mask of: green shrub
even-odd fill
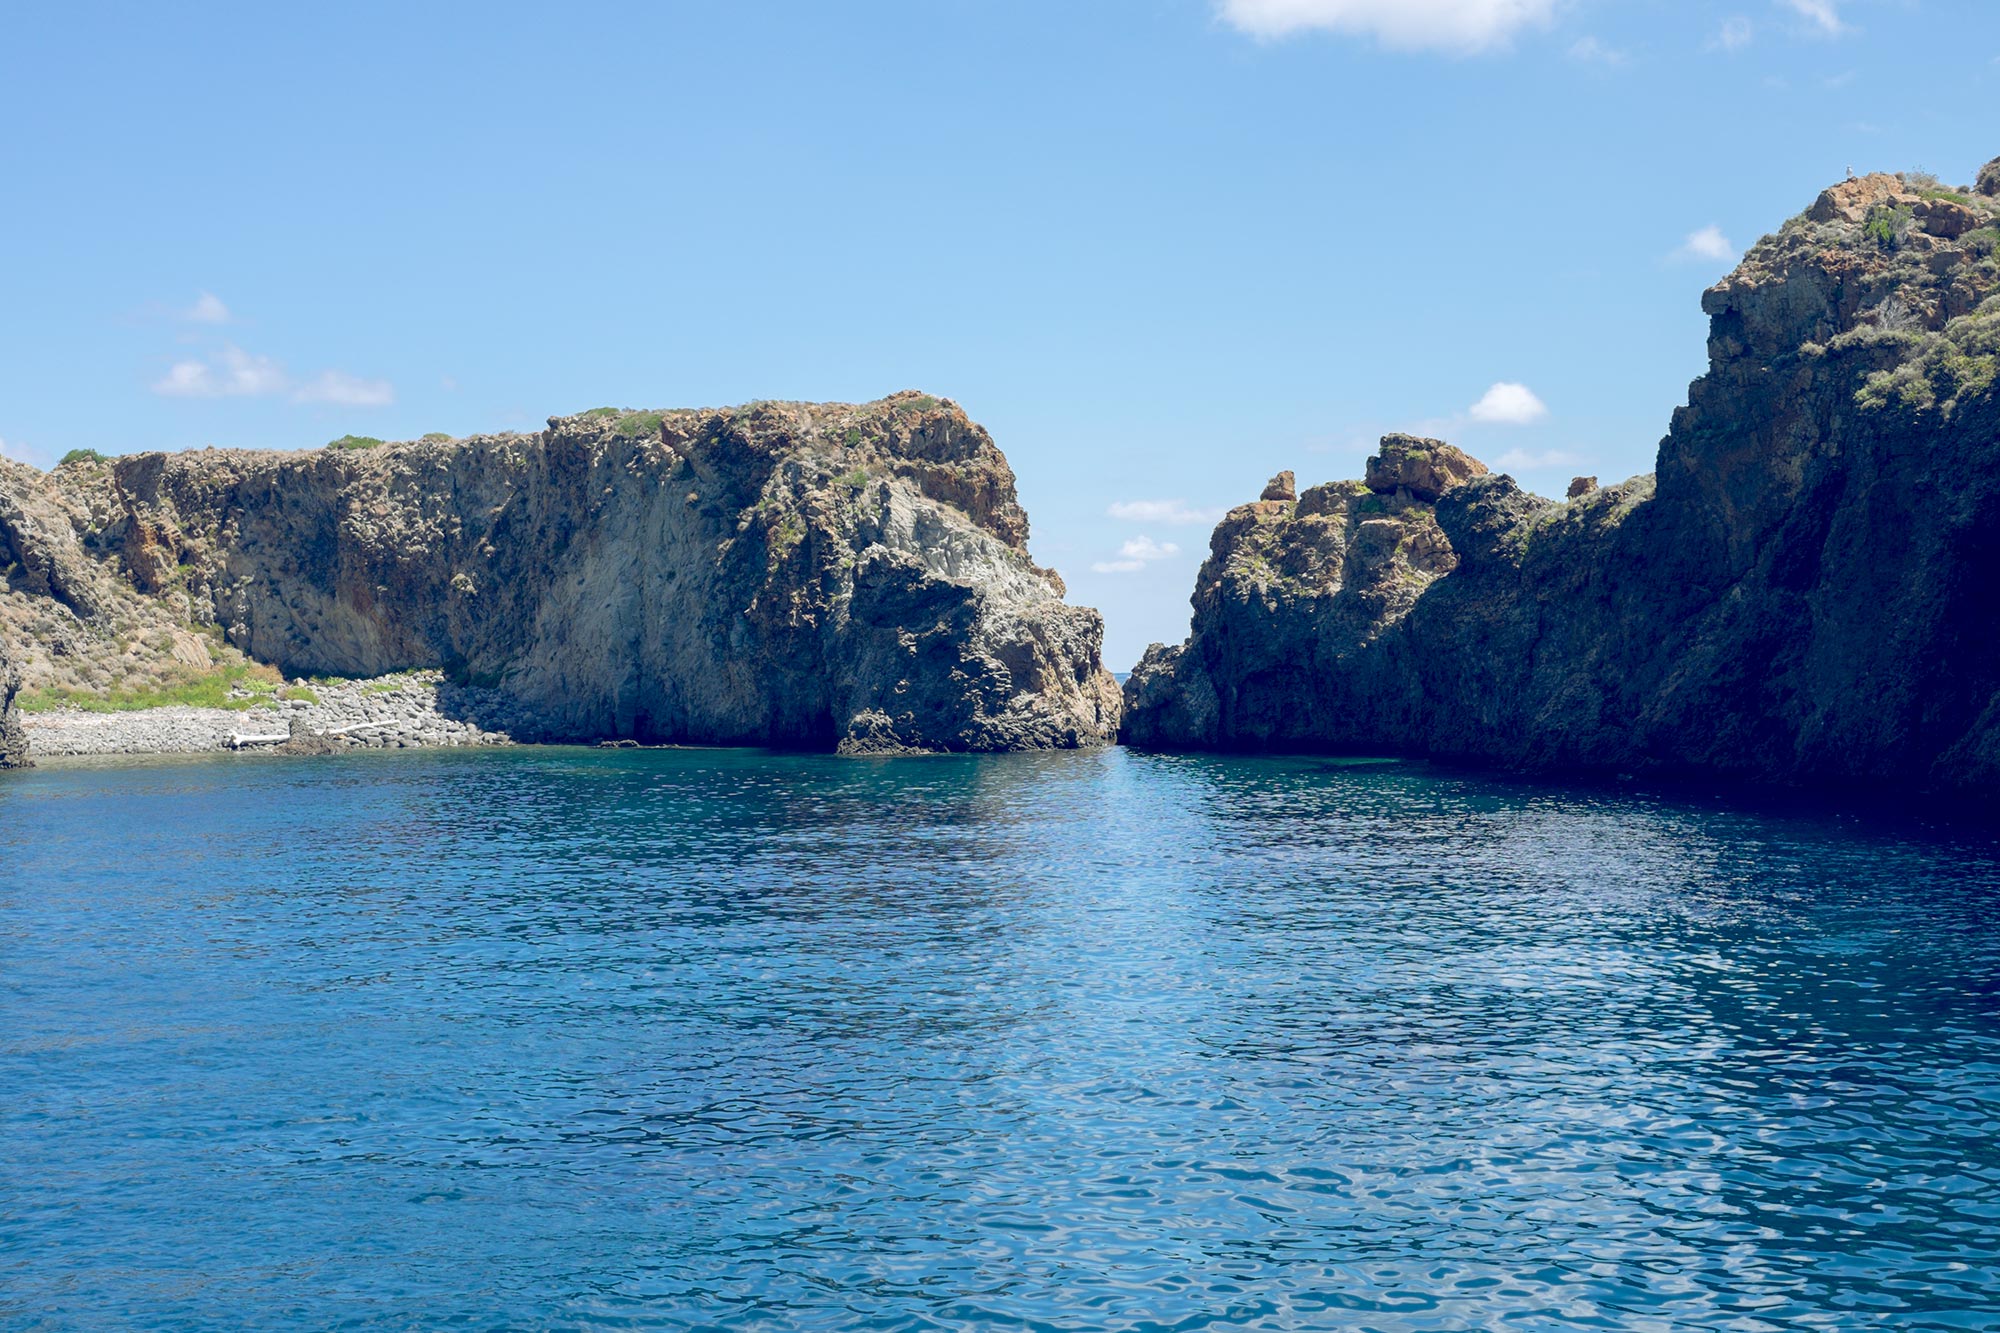
[[[449,442],[456,437],[444,432],[430,432],[420,437],[420,442],[431,443]]]
[[[834,479],[837,484],[857,489],[866,485],[870,475],[864,467],[856,467]]]
[[[104,463],[109,461],[106,455],[94,449],[86,448],[79,448],[68,451],[58,462],[58,467],[76,463]]]
[[[1968,253],[1980,258],[1990,257],[2000,250],[2000,227],[1989,226],[1969,233],[1963,238],[1963,243]]]
[[[638,436],[658,433],[662,425],[664,413],[657,411],[643,411],[628,413],[619,417],[614,428],[617,434],[623,436]]]
[[[360,450],[376,448],[385,442],[379,438],[349,434],[328,442],[326,447],[339,450]]]
[[[1878,206],[1872,210],[1863,226],[1863,236],[1883,249],[1897,249],[1908,234],[1913,212],[1906,206]]]
[[[1899,339],[1900,363],[1869,377],[1854,398],[1861,408],[1877,411],[1892,407],[1915,413],[1936,411],[1949,419],[1967,404],[1990,397],[2000,379],[2000,304],[1951,321],[1943,331],[1928,333],[1912,339]],[[1876,339],[1874,346],[1888,346],[1888,339]]]
[[[288,701],[303,702],[316,705],[321,702],[318,694],[312,689],[302,686],[293,686],[282,691],[279,697]]]
[[[578,415],[589,418],[613,418],[621,415],[620,409],[606,406],[586,410]]]

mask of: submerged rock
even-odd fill
[[[1660,446],[1657,474],[1602,488],[1573,484],[1568,504],[1542,499],[1433,442],[1386,439],[1365,481],[1308,489],[1293,512],[1235,509],[1217,530],[1194,593],[1193,635],[1181,649],[1152,648],[1127,685],[1126,738],[1152,746],[1389,750],[1473,759],[1524,769],[1696,775],[1968,796],[2000,793],[2000,553],[2000,252],[2000,198],[1906,177],[1871,176],[1833,186],[1705,295],[1711,362]],[[1386,511],[1367,515],[1352,497],[1367,491]],[[1414,458],[1452,461],[1424,476]]]
[[[184,608],[189,625],[215,627],[235,650],[292,676],[370,677],[438,667],[463,686],[500,694],[535,723],[508,729],[550,739],[766,744],[867,752],[1075,747],[1107,743],[1115,733],[1121,695],[1099,660],[1102,625],[1096,611],[1064,604],[1060,579],[1033,564],[1011,470],[987,434],[951,402],[908,392],[867,405],[766,403],[730,410],[589,413],[550,420],[546,432],[288,452],[212,451],[124,456],[102,470],[114,500],[88,543],[130,596]],[[57,471],[44,481],[52,495],[83,484]]]

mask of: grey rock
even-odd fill
[[[29,755],[30,743],[16,703],[20,682],[19,672],[6,655],[4,644],[0,644],[0,770],[33,766]]]
[[[1878,213],[1922,200],[1901,177],[1874,176],[1833,186],[1810,214],[1757,244],[1736,271],[1705,294],[1711,361],[1660,445],[1656,474],[1549,502],[1502,476],[1457,473],[1456,485],[1412,484],[1411,457],[1439,457],[1433,442],[1398,442],[1369,462],[1367,485],[1391,512],[1363,515],[1352,482],[1306,490],[1292,514],[1241,506],[1219,526],[1195,589],[1193,635],[1180,649],[1152,649],[1127,684],[1126,738],[1158,747],[1388,751],[1453,757],[1533,771],[1644,773],[1988,800],[2000,792],[2000,560],[2000,404],[1989,367],[2000,321],[2000,275],[1980,248],[1868,226]],[[1971,204],[1982,230],[2000,220],[2000,204],[1983,194]],[[1434,530],[1445,551],[1412,558],[1414,543]]]
[[[452,678],[495,691],[541,720],[540,738],[747,743],[847,750],[1002,750],[1107,744],[1116,731],[1121,695],[1099,660],[1102,626],[1096,611],[1064,604],[1060,580],[1031,561],[1011,470],[986,433],[946,400],[908,393],[863,406],[765,403],[739,409],[552,418],[545,433],[295,454],[215,451],[127,456],[113,465],[125,517],[122,557],[131,570],[175,570],[185,586],[213,590],[206,614],[252,656],[296,675],[376,676],[410,668],[444,668]]]

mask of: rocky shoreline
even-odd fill
[[[404,673],[368,680],[298,681],[286,688],[290,697],[242,692],[231,701],[248,707],[226,708],[171,706],[120,712],[93,712],[69,708],[18,715],[36,758],[228,752],[310,754],[352,749],[395,749],[506,745],[544,737],[541,723],[495,692],[454,685],[434,671]]]
[[[383,442],[354,436],[308,452],[215,450],[72,457],[49,472],[0,458],[0,640],[18,673],[24,711],[131,704],[218,706],[222,688],[253,677],[264,691],[299,677],[363,680],[413,668],[437,671],[468,688],[440,701],[441,716],[302,715],[301,725],[350,742],[366,726],[405,744],[465,743],[487,732],[544,740],[771,746],[865,755],[1093,747],[1113,742],[1123,697],[1101,662],[1099,614],[1067,603],[1061,577],[1033,562],[1012,471],[989,435],[952,401],[909,390],[866,404],[761,402],[728,409],[593,410],[551,419],[545,432]],[[217,746],[234,733],[230,719],[178,713],[30,722],[41,753]],[[257,700],[266,728],[295,720],[273,700]]]
[[[2000,333],[2000,158],[1955,189],[1919,172],[1839,181],[1752,250],[1702,298],[1710,320],[1709,367],[1674,414],[1652,473],[1607,486],[1577,476],[1561,501],[1535,495],[1441,441],[1385,436],[1363,479],[1297,489],[1289,472],[1221,520],[1194,588],[1191,636],[1179,646],[1153,645],[1126,682],[1122,740],[1155,749],[1407,754],[1566,777],[1617,775],[1989,803],[2000,790],[2000,592],[1990,573],[2000,556]]]

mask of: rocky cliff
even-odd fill
[[[504,697],[537,719],[541,737],[781,745],[868,752],[997,750],[1105,744],[1115,732],[1120,694],[1099,661],[1102,622],[1093,610],[1065,605],[1060,579],[1032,564],[1011,471],[990,437],[951,402],[909,392],[867,405],[765,403],[728,411],[594,412],[551,420],[545,432],[306,451],[145,454],[0,475],[0,536],[9,541],[12,632],[27,650],[30,685],[116,640],[135,661],[199,655],[195,669],[242,659],[301,675],[365,676],[430,667]]]
[[[2000,229],[2000,163],[1973,188],[1949,189],[1926,177],[1877,175],[1838,184],[1757,247],[1705,297],[1711,362],[1660,446],[1656,474],[1602,489],[1581,478],[1565,502],[1543,499],[1420,442],[1388,439],[1368,479],[1235,509],[1218,529],[1195,591],[1193,635],[1181,648],[1152,647],[1127,685],[1127,741],[1173,747],[1395,750],[1492,762],[1522,769],[1639,772],[1972,795],[2000,793],[2000,523]],[[1433,488],[1386,484],[1414,449],[1450,459]]]
[[[27,738],[21,724],[16,702],[20,679],[18,670],[6,656],[4,644],[0,644],[0,769],[24,767],[30,764]]]

